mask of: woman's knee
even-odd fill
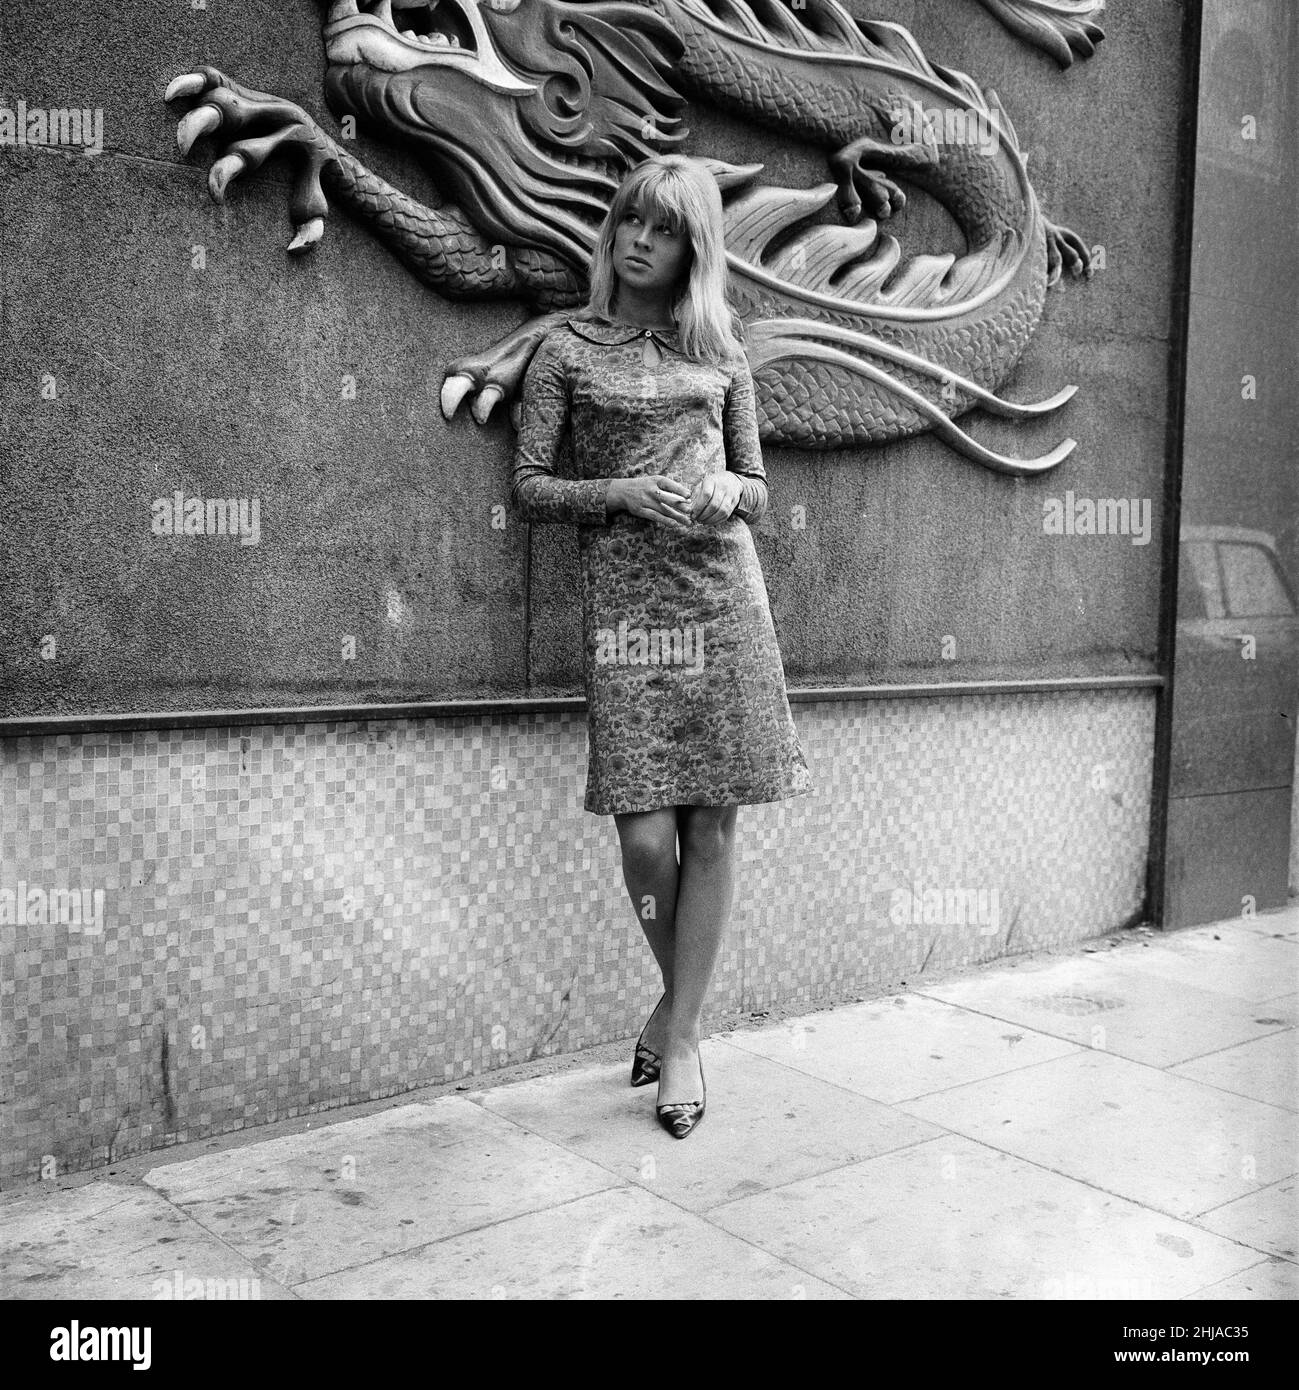
[[[684,808],[681,831],[682,854],[706,860],[718,860],[730,854],[733,848],[737,806],[710,807],[697,806]]]
[[[676,864],[676,823],[674,814],[669,810],[619,815],[616,819],[620,839],[624,869],[635,874],[652,873],[661,869],[669,862]]]

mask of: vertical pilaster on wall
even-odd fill
[[[1299,124],[1299,10],[1275,0],[1202,0],[1188,21],[1200,29],[1191,260],[1185,320],[1186,342],[1178,535],[1174,607],[1166,607],[1172,678],[1161,721],[1159,750],[1167,788],[1162,835],[1162,870],[1152,904],[1163,926],[1190,925],[1284,905],[1288,890],[1299,677],[1299,495],[1292,442],[1299,427],[1299,360],[1293,338],[1299,287],[1299,254],[1293,234],[1299,207],[1291,133]]]
[[[1183,455],[1185,439],[1187,375],[1198,122],[1200,57],[1202,37],[1202,0],[1188,0],[1183,37],[1183,89],[1178,140],[1180,171],[1177,201],[1178,240],[1173,253],[1174,284],[1170,309],[1169,400],[1170,418],[1161,516],[1172,519],[1180,516]],[[1146,907],[1148,920],[1166,927],[1166,862],[1175,672],[1179,527],[1168,523],[1162,533],[1158,667],[1165,680],[1156,709]]]

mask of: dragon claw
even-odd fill
[[[208,176],[208,189],[215,203],[223,202],[230,182],[251,170],[257,170],[272,155],[283,152],[300,162],[289,200],[289,212],[296,231],[287,249],[294,254],[306,253],[322,238],[329,207],[321,182],[322,174],[338,151],[303,108],[289,101],[242,86],[217,69],[205,66],[178,76],[167,85],[165,99],[195,98],[200,102],[177,122],[177,142],[182,154],[188,155],[198,139],[222,130],[221,148]],[[233,141],[233,134],[261,131]]]
[[[309,219],[300,226],[287,248],[288,252],[299,253],[308,251],[322,238],[324,230],[324,219],[318,216]]]
[[[222,115],[219,109],[212,105],[205,104],[186,114],[180,121],[177,128],[177,142],[182,155],[188,155],[195,142],[202,136],[218,129],[222,122]]]
[[[1074,279],[1085,275],[1090,279],[1093,273],[1091,251],[1081,237],[1071,229],[1048,222],[1046,227],[1048,263],[1048,288],[1056,285],[1061,279],[1066,265]]]
[[[518,428],[520,393],[525,374],[536,350],[548,333],[565,320],[568,311],[557,310],[530,320],[502,340],[483,352],[460,358],[447,364],[440,396],[442,415],[451,421],[462,402],[472,395],[471,416],[480,425],[486,424],[498,402],[506,400],[511,403],[510,418]]]
[[[232,179],[239,176],[246,166],[243,158],[237,154],[227,154],[215,162],[209,172],[208,187],[213,200],[219,203],[223,201],[227,186]]]
[[[474,379],[470,376],[461,373],[448,376],[441,389],[440,398],[441,409],[445,419],[451,420],[464,399],[475,387]]]
[[[493,383],[488,383],[480,392],[471,406],[471,413],[478,424],[482,425],[486,423],[494,407],[504,396],[504,390],[499,386]]]
[[[904,208],[907,200],[904,191],[894,182],[878,172],[869,170],[856,170],[853,177],[863,196],[858,201],[858,206],[865,209],[875,220],[884,220]]]
[[[168,84],[164,94],[164,101],[170,102],[181,96],[194,96],[203,91],[207,80],[201,73],[189,73],[179,75]]]
[[[906,194],[900,186],[878,169],[867,166],[862,161],[862,157],[878,156],[879,151],[875,141],[858,141],[831,156],[829,162],[839,188],[839,205],[846,222],[856,224],[866,212],[875,220],[883,220],[902,210],[907,204]]]

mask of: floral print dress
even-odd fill
[[[512,484],[513,504],[528,521],[571,523],[578,528],[589,744],[585,810],[604,815],[680,805],[725,805],[770,802],[809,792],[812,782],[792,719],[764,581],[749,527],[765,512],[767,497],[751,372],[743,353],[722,369],[684,356],[677,333],[576,317],[552,331],[537,351],[525,377]],[[707,474],[729,468],[744,481],[737,511],[718,525],[694,524],[688,531],[605,509],[610,478],[667,474],[691,489]],[[573,479],[556,476],[566,431],[570,436]]]

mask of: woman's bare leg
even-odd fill
[[[670,807],[644,812],[620,814],[614,817],[621,843],[623,876],[637,918],[661,971],[666,999],[645,1031],[644,1045],[660,1055],[666,1040],[673,993],[674,927],[679,881],[676,808]]]
[[[698,1043],[704,1005],[731,910],[734,887],[733,857],[737,806],[693,806],[676,808],[681,849],[680,876],[676,903],[671,1008],[658,1092],[658,1104],[703,1099],[702,1080],[698,1063]]]

